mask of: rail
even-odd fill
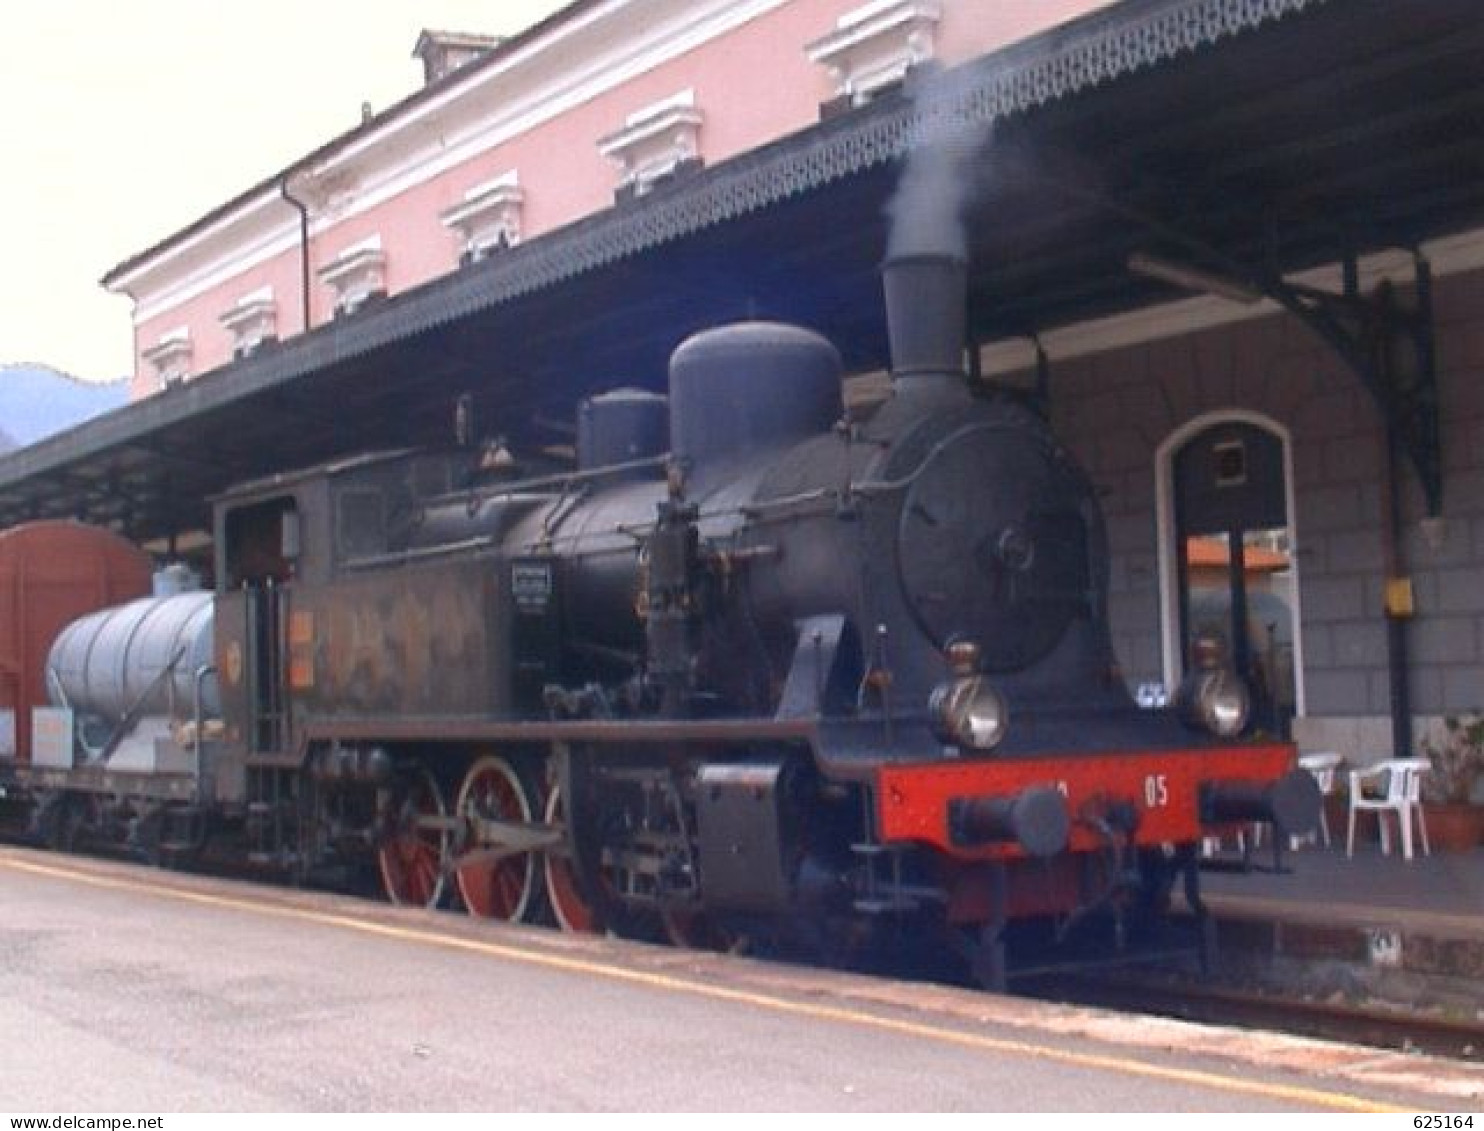
[[[1037,975],[1012,984],[1016,992],[1032,997],[1074,1002],[1078,1004],[1233,1027],[1264,1030],[1396,1050],[1418,1052],[1484,1063],[1484,1020],[1471,1020],[1360,1003],[1319,1000],[1182,979],[1124,971],[1085,971]]]

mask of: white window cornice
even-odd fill
[[[512,170],[493,180],[474,186],[465,192],[460,202],[439,214],[441,222],[458,236],[463,252],[477,256],[496,246],[513,246],[521,241],[521,223],[524,193],[519,185],[517,172]]]
[[[867,101],[874,93],[901,80],[910,68],[934,58],[936,51],[936,28],[942,17],[942,6],[937,0],[874,0],[840,17],[834,31],[806,45],[805,52],[810,61],[827,68],[839,94],[858,104]]]
[[[276,301],[271,287],[263,287],[242,297],[219,316],[220,323],[234,336],[234,355],[244,356],[268,341],[276,338]]]
[[[188,327],[178,327],[162,334],[153,345],[141,350],[141,358],[155,369],[159,384],[163,387],[188,378],[191,374],[193,350]]]
[[[336,312],[348,313],[358,308],[372,297],[386,293],[385,271],[386,255],[382,247],[380,237],[376,235],[345,248],[333,259],[319,269],[318,276],[321,282],[336,292]]]
[[[615,162],[620,169],[620,187],[633,186],[642,192],[658,178],[699,157],[699,133],[705,117],[695,103],[694,89],[688,89],[627,115],[623,127],[598,140],[598,148],[601,155]]]

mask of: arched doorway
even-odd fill
[[[1234,411],[1206,415],[1178,430],[1161,445],[1158,456],[1160,552],[1165,686],[1176,687],[1190,660],[1191,645],[1198,635],[1217,634],[1225,642],[1231,661],[1248,682],[1254,697],[1253,727],[1271,734],[1289,735],[1293,717],[1303,712],[1300,615],[1290,449],[1287,430],[1258,414]]]

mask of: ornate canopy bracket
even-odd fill
[[[1381,411],[1392,448],[1410,462],[1420,479],[1429,516],[1439,516],[1442,503],[1442,466],[1431,269],[1427,260],[1414,250],[1414,281],[1411,287],[1399,287],[1385,279],[1371,293],[1361,293],[1356,257],[1348,255],[1343,264],[1344,285],[1340,294],[1278,280],[1266,280],[1262,289],[1313,330],[1335,350],[1361,381]]]
[[[1404,458],[1414,467],[1423,489],[1428,517],[1440,517],[1442,502],[1442,465],[1431,265],[1418,249],[1412,249],[1414,276],[1412,285],[1400,287],[1385,278],[1369,293],[1362,292],[1357,254],[1348,250],[1341,261],[1342,284],[1339,292],[1287,280],[1276,270],[1252,270],[1206,242],[1165,221],[1116,201],[1103,203],[1145,228],[1153,237],[1193,258],[1198,267],[1182,266],[1176,275],[1152,268],[1149,255],[1130,258],[1130,269],[1168,279],[1178,277],[1185,286],[1249,302],[1265,297],[1275,301],[1329,345],[1361,382],[1380,409],[1393,456]]]

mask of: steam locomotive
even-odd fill
[[[1108,551],[1094,490],[1037,413],[1010,395],[973,388],[964,373],[965,265],[952,257],[903,256],[885,268],[893,395],[862,422],[844,418],[840,355],[826,339],[797,326],[752,322],[711,329],[684,342],[672,356],[668,397],[625,389],[583,402],[575,467],[523,472],[504,448],[381,452],[242,485],[215,502],[215,593],[148,598],[85,615],[58,635],[45,666],[52,699],[31,755],[10,765],[11,786],[34,800],[33,828],[52,843],[111,838],[155,858],[186,858],[227,839],[252,862],[301,872],[364,860],[393,902],[434,906],[453,890],[470,913],[507,920],[553,919],[565,929],[663,930],[684,941],[772,931],[836,948],[910,923],[956,941],[984,983],[1004,980],[1004,928],[1022,920],[1068,925],[1158,911],[1177,880],[1199,912],[1196,845],[1214,823],[1257,820],[1297,835],[1317,820],[1319,794],[1287,744],[1246,739],[1247,690],[1216,653],[1202,656],[1169,711],[1140,709],[1116,669],[1106,610]]]

